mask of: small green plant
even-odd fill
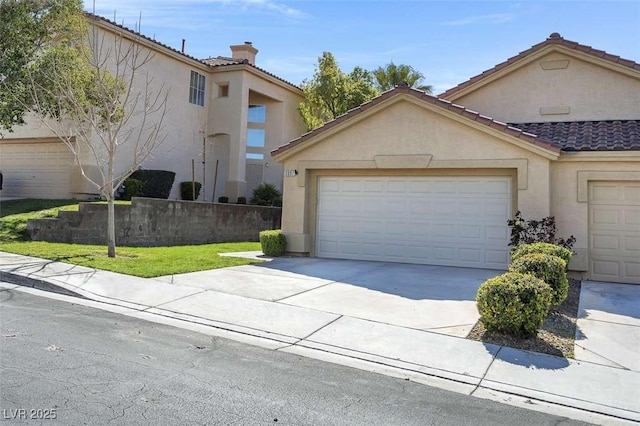
[[[199,196],[202,185],[200,182],[185,181],[180,183],[180,194],[182,200],[192,201],[196,200]],[[194,185],[195,187],[195,199],[194,196]]]
[[[531,253],[519,257],[511,263],[508,271],[525,274],[530,274],[542,280],[550,286],[552,290],[552,304],[557,307],[565,300],[568,294],[568,280],[566,272],[566,262],[559,257],[548,254],[538,253]]]
[[[546,318],[552,299],[552,288],[542,280],[532,275],[507,272],[507,273],[487,280],[479,287],[476,299],[480,320],[488,331],[504,333],[519,338],[527,338],[536,335],[539,328]]]
[[[554,215],[546,217],[541,220],[524,220],[520,211],[517,211],[513,220],[508,220],[508,225],[511,229],[511,234],[509,246],[516,247],[525,244],[540,242],[544,242],[558,245],[571,250],[577,239],[573,235],[566,239],[556,238],[557,228]]]
[[[229,202],[229,198],[225,196],[221,196],[218,198],[218,202],[221,203],[227,203]]]
[[[284,234],[282,234],[281,230],[268,230],[260,232],[259,237],[263,253],[268,256],[276,257],[281,256],[285,253],[286,249],[286,238]]]
[[[130,201],[132,197],[137,197],[142,196],[145,186],[145,182],[137,179],[131,178],[127,178],[123,184],[123,190],[122,194],[120,198],[122,200]]]
[[[264,206],[271,206],[282,205],[282,195],[280,191],[272,184],[267,183],[263,183],[253,190],[252,197],[249,203]]]
[[[570,250],[561,246],[549,243],[537,242],[539,243],[523,244],[514,249],[511,254],[512,262],[525,255],[537,253],[545,254],[558,257],[565,261],[567,267],[574,253]]]

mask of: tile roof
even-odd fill
[[[131,29],[125,26],[98,15],[88,12],[84,12],[88,19],[96,21],[100,21],[111,25],[128,32],[134,35],[143,39],[151,42],[159,46],[169,50],[182,56],[189,59],[199,62],[201,62],[199,59],[184,53],[145,35],[137,31]]]
[[[520,139],[526,142],[543,148],[556,153],[561,152],[559,147],[534,135],[517,128],[478,113],[451,102],[409,87],[406,84],[398,86],[359,106],[313,130],[271,151],[272,155],[278,155],[308,140],[381,103],[390,98],[400,94],[407,94],[426,102],[458,114],[486,126],[503,132],[509,135]]]
[[[114,26],[155,44],[163,48],[167,49],[184,57],[201,63],[211,67],[234,65],[247,65],[284,83],[296,89],[301,90],[300,87],[280,77],[261,68],[251,64],[243,60],[219,56],[205,59],[199,59],[171,47],[145,35],[101,16],[86,12],[85,13],[88,19],[96,21],[100,21]]]
[[[233,65],[240,65],[244,64],[254,68],[295,88],[301,90],[299,86],[297,86],[290,82],[264,69],[251,64],[245,59],[238,59],[226,57],[218,56],[216,57],[212,57],[201,60],[201,62],[206,64],[212,67],[221,67]]]
[[[231,65],[235,65],[245,63],[243,59],[238,59],[226,57],[219,56],[215,57],[206,58],[201,61],[206,64],[214,67],[218,66]]]
[[[631,60],[621,58],[620,56],[610,54],[604,51],[595,49],[590,46],[580,44],[576,42],[564,39],[559,33],[552,33],[547,39],[493,67],[446,91],[437,96],[447,98],[453,95],[459,91],[483,79],[540,50],[548,46],[555,45],[559,45],[593,56],[636,70],[640,71],[640,64]]]
[[[559,147],[564,151],[611,151],[640,150],[640,120],[607,120],[602,121],[553,122],[523,123],[510,123],[509,125],[520,129],[525,132],[534,134],[541,138],[550,142]]]

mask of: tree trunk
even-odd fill
[[[114,200],[113,196],[108,198],[107,203],[108,211],[108,215],[107,222],[108,220],[107,233],[107,239],[108,257],[112,258],[116,257],[116,252],[115,229],[115,215]]]

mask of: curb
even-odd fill
[[[33,278],[9,272],[0,271],[0,281],[4,281],[13,284],[23,286],[40,290],[83,299],[90,300],[89,298],[60,286],[51,283],[45,280]]]

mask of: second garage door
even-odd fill
[[[2,197],[39,198],[71,198],[70,179],[70,171],[74,163],[74,158],[67,146],[60,142],[33,143],[9,142],[2,142],[0,146],[0,170],[3,174]]]
[[[439,177],[413,176],[409,177],[321,177],[318,183],[318,196],[316,242],[316,256],[322,257],[399,262],[498,269],[506,269],[508,262],[508,233],[507,221],[511,215],[511,177]]]
[[[589,264],[590,278],[594,280],[640,284],[640,182],[592,182],[589,186]]]

